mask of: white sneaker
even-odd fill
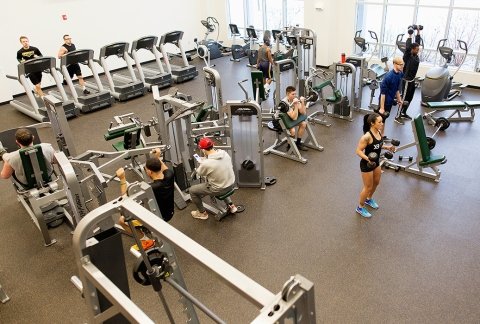
[[[206,211],[202,213],[197,210],[193,211],[192,210],[191,214],[193,218],[205,220],[208,219],[208,213]]]

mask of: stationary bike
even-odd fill
[[[201,20],[202,25],[207,29],[205,36],[203,40],[199,42],[199,45],[203,45],[203,46],[207,47],[210,53],[210,59],[214,59],[219,58],[223,56],[224,48],[218,41],[219,29],[219,24],[216,18],[212,17],[207,17],[206,20]],[[217,35],[216,39],[208,39],[209,34],[215,31],[217,29]]]
[[[435,67],[431,68],[426,74],[421,89],[421,103],[425,106],[427,102],[438,102],[447,100],[451,100],[456,97],[461,95],[463,89],[467,86],[460,83],[452,82],[455,75],[460,69],[466,59],[468,52],[468,48],[467,43],[461,40],[457,40],[460,49],[465,52],[460,62],[456,71],[451,76],[447,66],[455,56],[452,48],[445,46],[447,39],[441,39],[438,44],[437,49],[442,57],[446,60],[443,66]]]
[[[237,43],[237,39],[240,35],[240,33],[236,24],[229,24],[230,31],[233,38],[232,43],[231,50],[232,56],[231,61],[238,62],[242,59],[247,56],[247,52],[250,48],[250,44],[248,43],[241,45]]]

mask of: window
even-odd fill
[[[266,4],[265,19],[266,17],[266,30],[282,30],[285,25],[283,18],[283,0],[269,0]]]
[[[281,30],[285,27],[293,25],[304,26],[304,0],[227,0],[228,6],[228,13],[229,23],[237,24],[241,33],[245,32],[244,28],[252,24],[257,31],[257,35],[261,38],[264,30],[268,30],[277,29]]]
[[[372,0],[357,0],[357,17],[356,26],[357,30],[362,29],[362,35],[370,45],[370,53],[372,49],[372,41],[366,30],[375,30],[380,36],[380,50],[374,55],[392,57],[400,53],[396,48],[396,36],[404,33],[403,42],[408,37],[407,26],[414,24],[423,25],[425,29],[421,31],[424,47],[420,54],[421,62],[435,64],[443,64],[441,56],[437,52],[438,43],[442,39],[447,39],[445,46],[454,48],[455,58],[450,65],[459,66],[465,58],[465,61],[461,68],[465,70],[473,71],[480,67],[480,1],[476,0],[386,0],[382,1]],[[462,40],[466,42],[469,54],[465,57],[464,51],[459,48],[457,40]],[[358,46],[354,51],[358,52]]]
[[[246,1],[247,5],[247,21],[248,25],[246,26],[250,26],[253,25],[257,31],[260,30],[264,30],[263,17],[264,8],[263,4],[264,4],[262,0],[248,0]]]
[[[242,1],[229,1],[229,6],[228,4],[230,16],[229,14],[230,19],[229,23],[236,24],[239,29],[240,34],[244,34],[245,22],[244,7]]]
[[[304,1],[302,0],[287,0],[286,3],[286,25],[289,26],[303,26],[304,24]]]

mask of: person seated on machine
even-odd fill
[[[161,150],[157,148],[150,151],[151,157],[146,159],[145,169],[147,176],[154,182],[150,183],[163,220],[167,222],[171,220],[174,214],[174,172],[163,161],[161,157]],[[127,183],[124,168],[120,168],[116,171],[116,175],[120,181],[120,185],[121,195],[125,195],[127,191]],[[139,229],[136,234],[141,238],[144,249],[150,248],[154,245],[154,241],[150,239]],[[127,233],[131,233],[130,228],[122,214],[119,219],[118,223]],[[142,224],[136,220],[132,221],[136,228],[142,226]],[[133,248],[138,249],[135,244]]]
[[[202,202],[202,197],[207,196],[215,196],[222,195],[234,189],[235,177],[231,158],[226,151],[219,149],[215,149],[213,141],[209,138],[204,137],[199,141],[198,146],[205,157],[199,159],[199,165],[196,170],[197,175],[205,178],[205,182],[191,186],[189,191],[192,201],[196,206],[199,209],[191,212],[192,217],[204,220],[208,219],[208,214]],[[227,203],[230,213],[237,213],[237,208],[228,196],[224,201]]]
[[[264,87],[267,97],[270,91],[270,85],[272,81],[273,77],[273,68],[274,62],[270,47],[270,32],[265,30],[263,41],[263,45],[259,48],[257,62],[257,69],[262,71],[264,80]]]
[[[4,164],[0,176],[3,179],[8,179],[12,176],[21,185],[26,188],[28,183],[23,166],[19,150],[33,146],[34,136],[29,129],[19,128],[15,133],[16,142],[20,149],[9,153],[4,153],[2,157]],[[41,143],[40,145],[46,162],[46,167],[50,176],[53,172],[52,164],[54,160],[54,155],[55,151],[50,143]]]
[[[284,113],[293,121],[297,120],[301,115],[306,115],[306,110],[305,99],[302,95],[298,100],[296,92],[296,88],[292,86],[288,86],[286,89],[286,96],[281,100],[288,104],[288,110],[280,110],[280,112]],[[308,148],[305,147],[301,141],[303,135],[307,126],[306,120],[298,123],[298,130],[296,142],[297,148],[302,151],[308,151]],[[291,137],[295,137],[295,127],[289,129],[290,135]]]
[[[22,44],[22,48],[17,51],[17,55],[16,57],[19,62],[22,63],[31,59],[43,56],[39,49],[35,47],[29,45],[29,39],[25,36],[20,36],[20,43]],[[42,77],[42,72],[35,72],[30,74],[29,72],[28,77],[35,86],[34,95],[42,97],[44,96],[41,85]]]

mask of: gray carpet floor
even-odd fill
[[[288,278],[298,272],[315,284],[316,317],[319,323],[478,323],[480,318],[480,218],[478,144],[480,137],[479,122],[452,123],[448,131],[438,133],[436,153],[447,155],[448,162],[441,166],[442,176],[440,183],[403,172],[385,171],[375,197],[381,206],[371,219],[363,219],[354,212],[362,185],[355,148],[361,135],[362,114],[354,113],[354,122],[332,119],[332,127],[312,126],[320,144],[325,147],[324,152],[309,151],[304,154],[309,160],[305,165],[271,155],[265,156],[265,174],[278,177],[278,182],[264,191],[257,189],[239,189],[233,201],[246,205],[245,212],[216,223],[212,217],[205,221],[194,219],[189,215],[194,206],[176,212],[171,224],[276,294]],[[10,181],[0,181],[0,283],[11,298],[9,302],[0,306],[0,323],[84,323],[88,321],[87,308],[81,295],[69,281],[77,272],[72,249],[70,228],[65,225],[50,231],[59,242],[50,247],[44,247],[40,234],[18,201]],[[177,253],[189,290],[229,323],[244,323],[253,320],[259,312],[256,308],[183,253]],[[69,122],[79,153],[88,149],[111,150],[111,143],[104,141],[103,136],[113,116],[135,111],[145,121],[154,115],[151,93],[143,97],[73,119]],[[249,77],[249,69],[242,63],[233,63],[224,58],[213,61],[222,77],[224,100],[241,100],[244,96],[236,83]],[[131,297],[157,322],[166,324],[167,318],[157,295],[150,287],[140,286],[130,279]],[[8,104],[0,107],[0,130],[35,123]],[[387,122],[387,134],[406,143],[414,140],[410,125],[396,125],[391,117]],[[192,95],[195,100],[205,100],[202,72],[195,80],[177,86],[181,91]],[[185,320],[180,308],[177,293],[166,284],[164,292],[177,322]],[[418,89],[409,114],[422,113]],[[127,252],[132,242],[131,238],[124,237],[127,265],[129,270],[134,258]],[[461,99],[479,99],[480,94],[478,90],[467,89]],[[53,142],[52,131],[45,129],[40,132],[42,141]],[[266,129],[263,136],[265,147],[274,141],[274,134]],[[119,190],[114,183],[108,192],[111,199]],[[368,104],[369,90],[365,89],[364,106]],[[433,133],[433,127],[426,125],[427,133]],[[199,315],[203,322],[211,322],[203,315]]]

